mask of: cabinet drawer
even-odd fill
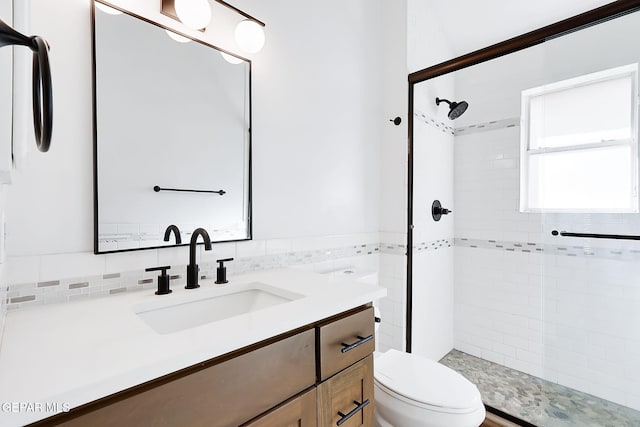
[[[322,326],[318,327],[320,360],[319,375],[320,381],[324,380],[372,353],[375,349],[374,334],[374,309],[370,307],[362,311],[345,318],[337,320]]]
[[[315,381],[315,330],[306,331],[147,390],[58,424],[64,426],[139,426],[222,427],[237,426],[244,423],[313,385]]]
[[[316,427],[316,388],[310,390],[273,410],[257,419],[244,425],[243,427]]]
[[[368,357],[328,380],[318,385],[318,425],[324,427],[334,426],[351,427],[373,427],[374,404],[373,379],[373,356],[369,355]]]

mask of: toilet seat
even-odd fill
[[[374,380],[379,389],[395,398],[413,406],[439,412],[455,414],[461,414],[476,411],[482,404],[480,393],[475,385],[458,373],[447,367],[431,360],[415,355],[394,350],[390,350],[375,359],[375,367]]]

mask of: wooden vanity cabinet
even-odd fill
[[[343,427],[373,426],[373,384],[374,316],[372,306],[363,306],[282,335],[115,394],[32,424],[32,426],[100,427],[105,426],[210,427]]]
[[[315,335],[311,329],[223,361],[136,393],[113,401],[67,420],[55,423],[66,427],[156,426],[161,427],[221,427],[238,426],[261,414],[315,384]],[[69,415],[74,416],[74,410]]]
[[[316,403],[317,397],[316,388],[314,387],[301,395],[285,403],[270,411],[266,414],[242,426],[243,427],[317,427],[316,416],[317,408]]]
[[[325,427],[333,426],[356,427],[363,426],[368,427],[373,426],[374,393],[373,384],[373,356],[369,355],[359,362],[318,385],[318,425]]]
[[[375,348],[374,313],[373,307],[368,307],[344,317],[326,322],[317,326],[318,358],[318,396],[318,425],[322,427],[338,426],[351,427],[363,426],[368,427],[373,426],[373,352]]]

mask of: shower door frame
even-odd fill
[[[408,140],[407,153],[408,157],[407,204],[407,243],[406,321],[405,325],[406,331],[405,352],[412,353],[412,313],[413,277],[412,273],[413,265],[413,198],[414,160],[413,156],[414,98],[414,86],[418,83],[525,49],[543,43],[548,40],[630,13],[640,10],[640,0],[618,0],[572,17],[487,47],[412,73],[408,74]]]

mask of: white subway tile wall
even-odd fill
[[[406,276],[406,258],[403,253],[384,252],[389,248],[381,250],[384,251],[380,254],[379,275],[379,284],[387,289],[387,297],[383,298],[379,303],[381,322],[378,332],[379,336],[378,350],[382,352],[392,348],[402,351],[404,349],[405,337],[405,320],[406,298],[405,286]],[[386,244],[387,247],[392,245]]]
[[[640,372],[637,368],[640,355],[640,276],[640,248],[639,242],[552,237],[551,230],[620,234],[640,234],[640,216],[628,214],[577,214],[519,213],[519,127],[507,120],[503,127],[493,125],[491,131],[479,132],[467,127],[464,132],[456,132],[455,153],[455,200],[456,212],[455,235],[455,349],[636,409],[640,410]]]

